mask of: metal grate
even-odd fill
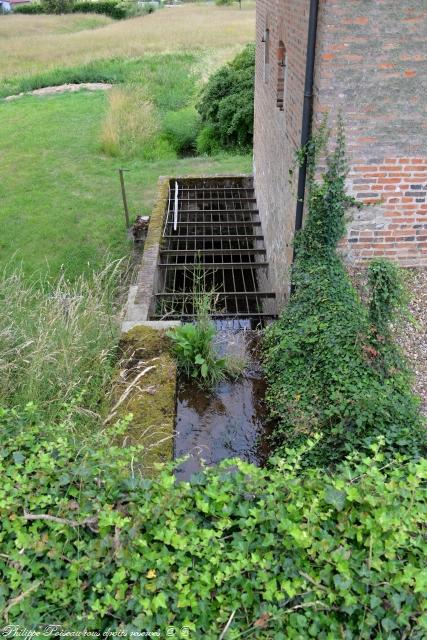
[[[266,300],[274,300],[276,294],[259,290],[259,271],[268,267],[252,180],[248,178],[214,178],[210,179],[170,181],[169,195],[159,261],[160,283],[159,289],[155,294],[155,309],[152,319],[191,319],[194,313],[195,278],[202,278],[204,290],[212,293],[215,305],[214,318],[221,319],[252,318],[259,321],[276,317],[272,310],[264,311]]]

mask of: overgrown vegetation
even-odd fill
[[[160,130],[160,125],[154,104],[147,94],[147,90],[139,84],[120,87],[114,87],[108,94],[109,108],[102,127],[101,138],[101,150],[109,156],[126,158],[138,156],[145,160],[158,159],[163,156],[171,155],[167,145],[162,145],[162,141],[159,136]]]
[[[20,270],[5,270],[0,279],[0,298],[2,310],[0,317],[0,404],[4,407],[24,407],[28,403],[36,403],[39,416],[46,420],[54,422],[63,420],[80,432],[100,426],[107,404],[107,396],[115,365],[119,331],[116,306],[122,267],[120,261],[108,265],[101,271],[79,278],[72,284],[62,275],[54,284],[47,279],[30,284]]]
[[[369,456],[347,463],[334,478],[317,469],[303,475],[298,467],[298,453],[290,452],[291,463],[282,462],[272,470],[259,469],[241,461],[228,462],[199,475],[194,483],[176,483],[168,470],[153,482],[141,477],[134,462],[141,456],[137,447],[121,448],[111,444],[111,433],[99,436],[96,445],[76,446],[66,433],[35,421],[30,408],[23,415],[1,412],[0,496],[2,553],[0,557],[0,602],[4,623],[25,625],[32,628],[48,624],[61,625],[63,631],[122,631],[126,638],[133,632],[164,632],[170,625],[179,630],[186,626],[193,637],[217,640],[228,623],[227,638],[255,637],[259,640],[344,637],[350,640],[395,640],[405,637],[421,640],[427,634],[425,587],[425,542],[422,535],[427,510],[421,483],[426,482],[426,463],[399,459],[387,466],[378,447]]]
[[[273,415],[277,420],[274,437],[280,453],[288,446],[295,446],[318,434],[322,436],[304,459],[307,465],[331,466],[339,463],[349,452],[357,451],[362,454],[380,433],[385,437],[385,450],[390,453],[401,452],[416,456],[425,448],[425,433],[418,410],[418,399],[411,393],[411,376],[403,355],[390,337],[389,328],[402,302],[401,288],[397,269],[384,261],[376,261],[370,268],[371,297],[368,308],[361,302],[336,251],[336,246],[344,232],[344,215],[347,207],[354,203],[345,193],[346,164],[343,125],[339,122],[336,149],[329,157],[326,172],[321,182],[314,181],[312,164],[307,223],[296,241],[296,259],[293,275],[295,291],[280,318],[266,333],[265,369],[269,384],[267,399]]]
[[[186,323],[171,330],[167,334],[173,344],[173,352],[177,359],[178,367],[186,377],[193,378],[203,386],[211,389],[217,384],[229,376],[238,376],[241,372],[244,365],[235,358],[231,356],[220,357],[217,353],[217,345],[215,346],[216,329],[211,319],[215,306],[215,291],[206,291],[203,287],[203,274],[202,270],[195,269],[193,302],[195,314],[195,323]]]
[[[227,149],[238,149],[242,151],[248,151],[252,148],[253,132],[254,88],[255,60],[255,46],[247,45],[245,49],[231,62],[212,75],[202,92],[197,108],[202,118],[203,127],[197,139],[197,148],[200,153],[211,153],[216,151],[220,148]]]

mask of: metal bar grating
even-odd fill
[[[155,294],[155,310],[152,319],[191,319],[194,315],[194,300],[197,279],[203,280],[203,289],[211,294],[214,308],[213,317],[220,319],[252,318],[258,322],[275,317],[275,313],[264,311],[265,301],[275,299],[274,292],[259,291],[259,272],[268,268],[259,215],[251,178],[214,178],[199,179],[171,180],[159,262],[160,278],[159,290]]]

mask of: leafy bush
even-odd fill
[[[255,50],[253,44],[248,46],[231,62],[212,75],[202,93],[197,108],[201,116],[203,125],[209,128],[209,139],[216,137],[219,145],[225,149],[238,149],[244,151],[251,150],[253,137]],[[202,140],[202,148],[205,152],[209,147],[207,146],[203,149],[203,137]]]
[[[45,7],[40,3],[33,3],[29,4],[18,5],[13,8],[13,13],[26,14],[30,15],[41,14],[45,13]]]
[[[274,435],[277,447],[295,446],[318,433],[322,434],[318,444],[306,455],[305,463],[326,466],[340,462],[350,451],[364,451],[378,434],[384,434],[387,452],[400,451],[417,456],[425,447],[425,433],[418,411],[418,401],[411,392],[411,377],[402,353],[384,331],[384,325],[388,320],[398,299],[398,292],[393,281],[394,267],[372,265],[370,280],[374,288],[370,314],[359,298],[335,249],[344,229],[344,212],[351,201],[345,193],[346,169],[343,132],[341,124],[336,150],[329,158],[327,171],[321,183],[311,182],[309,209],[306,225],[296,241],[297,254],[293,274],[295,292],[280,318],[266,333],[265,369],[269,385],[267,397],[271,412],[278,422]],[[371,322],[377,322],[376,332],[383,332],[373,340]]]
[[[195,152],[196,144],[196,139],[200,126],[199,116],[193,107],[187,107],[178,111],[171,111],[166,114],[163,123],[163,127],[166,137],[170,144],[177,154],[181,155],[188,155]]]
[[[104,270],[85,277],[80,277],[72,284],[62,277],[55,283],[44,280],[31,285],[20,271],[2,274],[0,281],[0,299],[2,306],[0,317],[0,404],[10,407],[23,407],[30,401],[37,402],[39,413],[49,420],[60,420],[66,415],[68,419],[86,429],[101,423],[100,415],[103,409],[115,362],[115,353],[119,336],[119,329],[115,304],[121,272],[120,263],[109,264]]]
[[[32,14],[53,14],[76,13],[93,13],[105,15],[115,19],[122,19],[128,17],[128,12],[125,5],[109,0],[95,1],[85,0],[87,1],[74,2],[74,0],[43,0],[39,3],[33,3],[15,7],[13,13]]]
[[[204,126],[200,131],[196,139],[196,147],[199,154],[204,155],[212,155],[217,153],[221,151],[221,146],[219,142],[215,127],[211,126]]]
[[[43,9],[45,14],[61,14],[73,12],[74,0],[41,0],[41,5]]]
[[[405,637],[420,640],[427,634],[425,566],[426,546],[422,534],[427,509],[422,486],[427,474],[425,461],[416,463],[400,459],[384,468],[384,457],[378,449],[359,461],[348,462],[334,479],[317,469],[301,475],[297,464],[280,463],[273,470],[259,469],[241,461],[228,462],[199,475],[193,483],[176,483],[168,470],[152,481],[141,477],[134,463],[140,452],[134,447],[123,449],[111,444],[113,433],[101,435],[96,446],[78,447],[62,433],[34,423],[30,407],[24,415],[1,412],[0,495],[2,552],[0,556],[0,604],[5,621],[35,628],[49,624],[61,625],[63,631],[122,631],[125,638],[133,632],[166,632],[168,627],[188,627],[191,637],[217,640],[229,621],[228,638],[255,637],[259,640],[319,639],[396,640]]]
[[[105,15],[115,19],[122,19],[127,17],[127,11],[125,5],[106,0],[97,2],[93,2],[88,0],[88,1],[75,2],[73,8],[73,13],[96,13]]]

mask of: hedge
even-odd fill
[[[69,12],[74,13],[95,13],[105,15],[115,19],[123,19],[127,17],[126,7],[115,2],[107,1],[94,2],[88,1],[84,1],[82,2],[76,2],[69,5]],[[49,13],[44,3],[36,4],[37,3],[18,6],[14,9],[14,13],[31,14],[40,14]]]
[[[386,465],[379,443],[361,460],[348,461],[334,478],[315,468],[304,474],[298,469],[299,453],[290,452],[293,463],[280,462],[272,469],[259,469],[243,461],[226,462],[195,477],[193,483],[177,483],[167,469],[154,480],[143,479],[137,470],[138,449],[121,449],[111,444],[112,433],[99,438],[95,448],[78,446],[60,429],[37,423],[32,406],[23,414],[0,412],[1,453],[0,604],[5,622],[36,630],[48,624],[62,625],[62,632],[121,632],[123,638],[142,632],[164,636],[172,626],[177,636],[217,640],[229,622],[226,639],[250,638],[284,640],[310,638],[327,640],[425,638],[427,633],[425,542],[426,502],[422,487],[427,475],[426,461],[412,462],[401,457]]]

